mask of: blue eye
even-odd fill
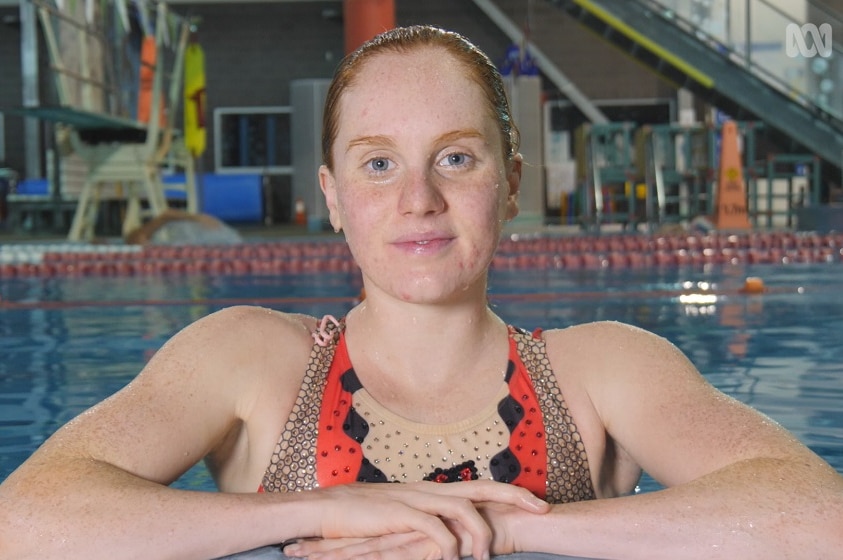
[[[466,154],[462,153],[451,153],[446,156],[442,161],[442,165],[451,166],[462,166],[468,163],[469,158]]]
[[[380,172],[385,171],[389,169],[390,163],[388,159],[384,158],[374,158],[368,162],[369,166],[374,171]]]

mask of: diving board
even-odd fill
[[[70,240],[87,240],[93,237],[100,202],[105,195],[125,199],[127,204],[122,226],[124,234],[140,225],[145,216],[155,217],[169,208],[162,179],[162,170],[165,166],[181,168],[185,178],[184,184],[166,186],[185,190],[186,211],[197,212],[194,159],[173,122],[181,99],[184,56],[191,23],[171,12],[164,1],[90,0],[71,2],[52,0],[26,0],[36,7],[50,61],[50,72],[55,88],[57,103],[19,109],[17,113],[56,123],[56,140],[59,156],[64,161],[82,162],[86,169],[80,184],[74,185],[59,180],[62,196],[78,198],[68,236]]]

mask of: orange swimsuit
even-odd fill
[[[454,482],[484,478],[518,485],[553,503],[593,499],[594,495],[585,450],[550,367],[541,337],[509,326],[509,361],[496,398],[480,411],[457,423],[444,425],[418,423],[396,415],[378,403],[361,384],[351,364],[342,323],[331,331],[330,341],[325,348],[315,343],[298,397],[266,471],[260,491],[294,491],[354,482],[406,482],[423,480]]]

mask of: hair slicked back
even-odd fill
[[[368,60],[381,53],[402,53],[425,47],[440,47],[464,64],[470,76],[482,89],[488,102],[491,116],[496,119],[500,131],[505,158],[512,158],[518,152],[519,134],[512,117],[509,103],[500,73],[488,56],[466,38],[458,33],[427,25],[416,25],[395,28],[378,35],[345,57],[338,66],[328,90],[324,109],[321,145],[323,162],[329,169],[333,168],[332,148],[338,132],[339,106],[342,95],[354,82],[362,67]]]

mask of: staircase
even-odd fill
[[[709,14],[712,3],[683,0],[549,0],[579,22],[677,86],[683,87],[738,121],[763,121],[783,151],[793,153],[810,152],[823,160],[826,172],[839,179],[843,165],[843,49],[832,38],[843,38],[843,15],[815,1],[806,3],[806,14],[786,14],[766,0],[732,0],[731,5],[741,8],[737,15],[734,8],[727,14]],[[807,27],[787,26],[810,21]]]

